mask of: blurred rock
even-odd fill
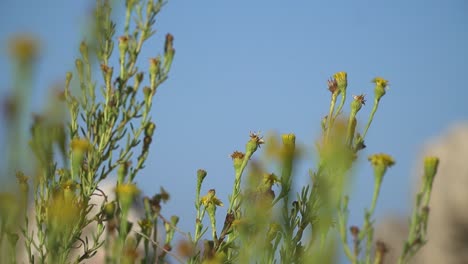
[[[430,211],[428,227],[428,243],[417,254],[410,263],[415,264],[455,264],[468,263],[468,123],[463,123],[455,126],[439,137],[431,141],[424,149],[416,166],[421,167],[423,157],[430,155],[440,157],[439,169],[434,182],[432,195],[430,203]],[[396,217],[392,216],[383,221],[376,229],[376,238],[386,242],[390,250],[385,257],[385,264],[396,263],[407,235],[408,229],[408,217]],[[417,174],[419,180],[422,171],[420,168]],[[414,194],[419,189],[414,187]]]
[[[129,212],[127,220],[133,223],[132,230],[140,231],[140,227],[138,225],[138,220],[142,219],[145,216],[143,203],[141,197],[134,202]],[[109,179],[101,182],[98,188],[108,196],[108,201],[113,201],[116,199],[115,194],[115,180],[109,180]],[[87,216],[91,217],[95,215],[99,212],[101,204],[105,201],[102,195],[93,195],[90,203],[96,205]],[[103,246],[92,258],[85,260],[85,263],[94,264],[105,263],[105,251]],[[80,237],[83,239],[87,236],[92,244],[91,234],[95,232],[97,228],[97,226],[95,222],[86,227],[83,231],[83,235]],[[82,245],[77,244],[77,248],[71,251],[68,259],[72,262],[83,252]],[[30,263],[25,252],[19,252],[17,257],[18,263]],[[34,208],[30,205],[29,212],[30,210],[30,215],[29,219],[34,219]],[[144,252],[143,245],[138,248],[139,257],[143,256]],[[37,233],[35,225],[31,223],[29,232]],[[22,250],[24,243],[23,238],[18,244],[18,248]],[[36,263],[38,260],[38,252],[33,249]],[[107,235],[104,233],[100,240],[102,241]],[[37,237],[34,238],[37,242]]]

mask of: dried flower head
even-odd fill
[[[351,236],[352,234],[353,238],[357,238],[359,234],[360,230],[359,227],[355,226],[351,226],[350,228]]]
[[[263,139],[264,138],[260,136],[260,132],[254,133],[256,132],[250,132],[250,137],[252,142],[253,140],[259,147],[260,145],[265,143]]]
[[[365,105],[366,99],[365,100],[365,95],[363,94],[359,95],[354,95],[353,98],[354,100],[358,101],[363,105]]]
[[[242,160],[244,158],[245,154],[239,151],[235,151],[230,155],[233,160],[237,159],[241,159]]]
[[[329,91],[333,94],[337,91],[338,91],[338,84],[336,79],[332,78],[330,78],[327,82]]]

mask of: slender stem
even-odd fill
[[[379,195],[381,183],[376,181],[374,185],[374,190],[372,200],[371,206],[369,212],[370,215],[372,216],[374,212],[377,202],[378,197]]]
[[[333,121],[335,121],[339,114],[340,114],[345,102],[346,98],[346,89],[344,89],[341,93],[341,100],[336,112],[333,118]]]
[[[327,141],[329,136],[330,131],[333,125],[333,115],[335,106],[338,93],[335,92],[332,96],[332,97],[330,105],[329,113],[327,119],[328,123],[325,137],[325,141]]]
[[[371,113],[369,117],[368,122],[366,126],[362,137],[363,139],[365,138],[369,128],[373,120],[375,114],[378,108],[379,102],[379,100],[375,100],[374,103]]]

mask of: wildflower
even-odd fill
[[[345,72],[338,72],[333,75],[333,79],[334,79],[340,92],[344,92],[347,86],[347,73]]]
[[[223,203],[214,195],[216,194],[215,189],[210,189],[207,195],[203,196],[201,199],[202,204],[206,207],[210,206],[208,205],[223,206]]]
[[[208,214],[209,218],[211,224],[212,236],[215,241],[217,240],[216,229],[216,208],[219,206],[223,206],[223,203],[216,196],[216,194],[215,189],[209,189],[208,194],[201,198],[201,202],[205,207]]]
[[[123,184],[118,184],[116,188],[115,187],[115,192],[121,205],[123,211],[127,211],[130,207],[131,204],[134,200],[139,194],[140,192],[136,185],[131,183],[125,183]]]
[[[368,159],[374,167],[384,166],[385,168],[393,166],[395,163],[395,162],[391,156],[383,153],[379,153],[381,154],[375,154],[368,157]]]
[[[244,153],[237,151],[236,151],[231,154],[231,159],[232,157],[234,167],[236,171],[241,167],[244,159],[245,155]]]
[[[115,189],[116,194],[120,196],[123,196],[136,197],[136,195],[138,195],[140,191],[139,190],[136,186],[135,184],[119,184],[121,185],[117,185],[117,186]]]
[[[368,160],[370,161],[374,169],[374,176],[375,180],[374,185],[374,192],[372,200],[371,209],[370,207],[369,216],[370,214],[371,216],[374,211],[377,200],[379,194],[380,188],[383,178],[384,175],[388,167],[392,167],[395,163],[394,159],[389,155],[381,153],[380,154],[376,154],[369,156]]]
[[[289,133],[291,134],[284,134],[281,136],[282,138],[283,145],[286,151],[288,152],[292,151],[293,153],[295,149],[295,138],[296,140],[295,134]]]
[[[372,82],[376,84],[374,92],[375,94],[375,100],[379,101],[381,98],[381,97],[385,95],[387,86],[388,86],[388,81],[380,77],[377,77],[372,80]]]
[[[73,201],[76,195],[75,196],[75,192],[77,185],[77,183],[71,180],[69,180],[67,181],[62,183],[61,186],[65,200],[68,201]]]
[[[374,96],[374,104],[366,126],[364,130],[362,138],[364,139],[367,134],[367,132],[373,120],[375,114],[378,108],[380,99],[385,95],[387,86],[388,85],[388,81],[380,77],[376,77],[371,81],[375,83]]]
[[[265,173],[263,178],[263,182],[269,189],[276,183],[280,182],[278,177],[273,173],[267,174],[269,173]]]
[[[381,77],[377,77],[373,79],[372,82],[373,82],[378,86],[383,86],[381,87],[386,88],[388,84],[388,81]]]
[[[250,132],[250,139],[247,144],[246,147],[246,155],[249,157],[264,143],[263,137],[261,137],[259,132],[257,133]]]
[[[37,58],[39,48],[38,41],[31,36],[27,35],[20,35],[11,39],[9,45],[10,53],[13,58],[17,60],[21,63],[27,63],[31,62]]]
[[[76,151],[85,152],[91,149],[91,145],[89,141],[85,139],[82,139],[76,138],[71,141],[71,145],[72,151]]]
[[[335,92],[339,91],[338,86],[336,79],[332,78],[327,81],[328,86],[328,90],[333,94],[335,94]]]

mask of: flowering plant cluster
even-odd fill
[[[162,54],[149,59],[149,69],[138,69],[137,64],[143,44],[154,34],[155,18],[165,3],[161,0],[126,0],[123,34],[116,38],[116,25],[111,19],[111,5],[109,0],[97,0],[92,39],[81,43],[74,70],[66,74],[63,89],[53,96],[50,108],[35,116],[28,135],[24,118],[31,77],[39,49],[36,42],[28,37],[19,37],[11,41],[11,52],[16,72],[13,94],[6,104],[8,155],[1,172],[8,177],[16,175],[17,182],[6,181],[9,189],[2,189],[0,195],[0,257],[3,263],[86,263],[90,261],[110,263],[162,263],[175,261],[183,263],[332,263],[337,261],[337,249],[342,248],[350,263],[383,263],[386,251],[385,241],[374,241],[374,214],[384,176],[396,161],[389,155],[381,153],[367,157],[374,172],[373,199],[365,212],[363,226],[348,226],[348,195],[351,170],[365,145],[366,136],[388,86],[388,80],[376,76],[372,110],[363,131],[359,132],[357,117],[366,100],[364,94],[352,97],[348,116],[344,117],[348,83],[346,71],[335,73],[328,82],[331,98],[330,107],[322,122],[322,135],[316,145],[318,160],[314,169],[309,170],[310,181],[295,192],[295,165],[302,152],[293,133],[263,138],[259,133],[251,133],[243,151],[234,151],[231,156],[233,164],[232,190],[228,201],[220,201],[214,188],[202,195],[202,186],[208,173],[201,169],[196,172],[194,204],[196,213],[193,232],[183,232],[177,226],[179,219],[176,215],[168,218],[161,214],[161,207],[171,198],[164,188],[152,197],[143,197],[143,214],[134,222],[129,217],[140,192],[134,180],[145,166],[156,127],[150,115],[154,97],[161,84],[167,79],[175,53],[173,36],[167,33]],[[409,232],[399,263],[406,263],[425,242],[431,191],[439,160],[435,157],[427,157],[424,163],[424,183],[417,197]],[[114,184],[114,198],[100,189],[101,182],[112,174],[117,175]],[[267,162],[260,162],[253,157],[262,145]],[[31,166],[25,168],[24,160],[29,154],[25,149],[32,150]],[[95,62],[99,63],[99,76],[93,75]],[[118,65],[110,64],[113,54],[118,58]],[[226,215],[220,215],[219,207],[226,207]],[[102,202],[96,203],[93,196],[101,196]],[[174,239],[176,233],[180,234],[181,240]]]

